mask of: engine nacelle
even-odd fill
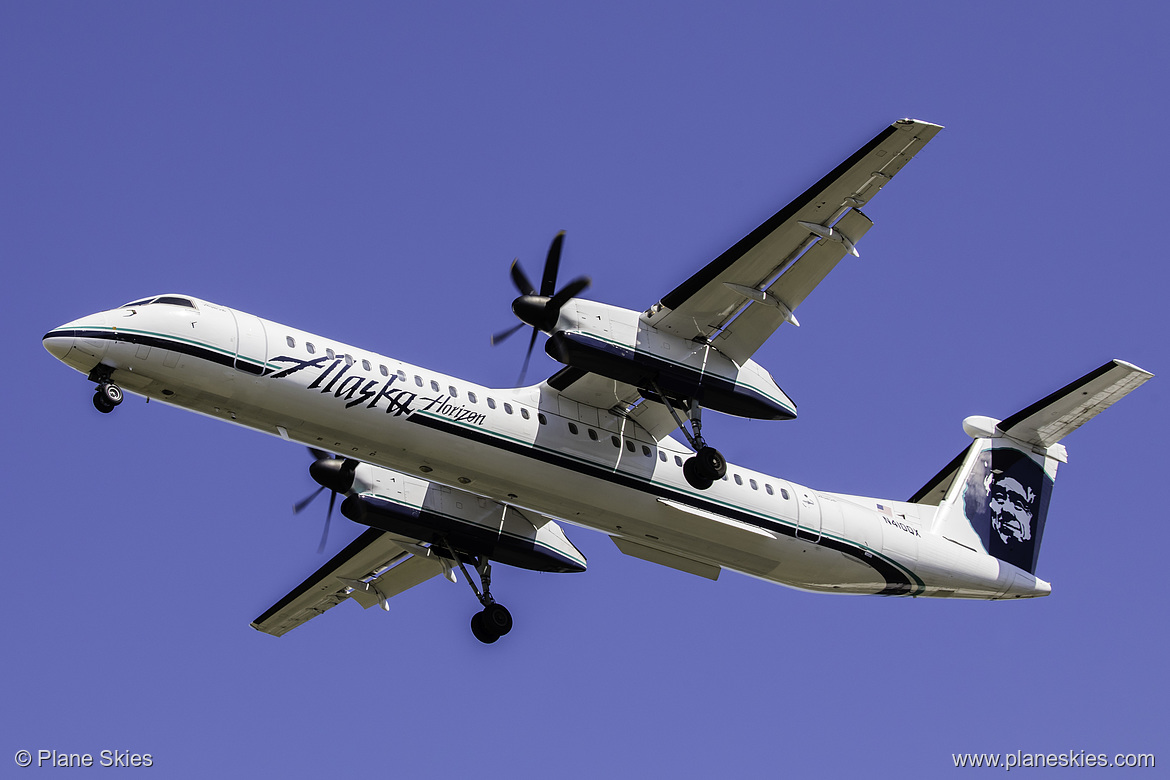
[[[697,401],[702,407],[735,416],[753,419],[782,420],[796,418],[796,405],[779,387],[769,373],[751,359],[739,366],[708,343],[687,340],[657,330],[641,321],[637,312],[590,301],[576,300],[562,308],[557,327],[546,344],[546,353],[562,363],[637,387],[645,397],[655,398],[654,385],[658,386],[667,397],[676,401]]]
[[[407,501],[408,490],[395,497],[375,492],[350,495],[342,504],[341,512],[352,521],[432,545],[436,554],[445,555],[448,544],[457,553],[486,557],[491,561],[526,569],[547,572],[580,572],[586,569],[586,558],[567,538],[556,522],[544,516],[431,483],[427,487],[422,502]]]

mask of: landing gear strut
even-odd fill
[[[683,475],[691,486],[699,490],[706,490],[717,480],[722,479],[726,474],[726,460],[718,450],[707,445],[701,433],[701,407],[697,401],[692,400],[687,407],[691,430],[682,421],[672,404],[656,383],[652,383],[652,387],[669,411],[696,454],[683,462]]]
[[[490,593],[491,573],[491,564],[487,556],[479,556],[475,567],[482,586],[482,591],[476,585],[466,568],[461,557],[444,541],[444,545],[452,557],[458,564],[469,584],[484,609],[472,616],[471,623],[472,632],[476,639],[486,644],[494,643],[501,637],[510,632],[513,626],[513,620],[510,613],[503,605],[496,602]]]
[[[101,382],[97,388],[93,400],[94,407],[103,413],[109,413],[123,401],[123,391],[116,385],[109,382]]]

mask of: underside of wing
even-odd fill
[[[656,441],[660,441],[678,428],[677,422],[663,403],[645,399],[634,385],[614,380],[595,373],[568,366],[551,377],[544,383],[564,399],[603,410],[613,410],[642,428]]]
[[[710,340],[731,359],[742,364],[784,321],[795,321],[794,310],[846,253],[857,254],[856,244],[873,223],[859,211],[942,127],[906,118],[893,123],[809,189],[666,296],[641,317],[650,326],[684,338]]]
[[[433,557],[409,551],[391,534],[372,528],[365,532],[287,595],[250,624],[258,630],[276,636],[282,635],[351,597],[365,607],[381,604],[392,597],[443,572],[442,565]]]

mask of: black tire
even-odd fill
[[[509,612],[502,604],[492,603],[483,610],[482,615],[483,624],[493,633],[500,637],[509,633],[513,626],[513,619]]]
[[[100,412],[107,414],[113,411],[116,405],[109,401],[106,395],[99,391],[93,397],[93,403],[96,409]]]
[[[705,477],[699,473],[700,468],[696,458],[692,457],[684,461],[683,468],[684,477],[688,483],[694,488],[698,490],[706,490],[713,484],[713,480]]]
[[[103,395],[111,405],[111,407],[119,405],[123,399],[123,392],[117,385],[111,384],[104,384],[99,387],[99,394]]]
[[[472,632],[476,639],[483,643],[488,644],[494,643],[499,639],[499,635],[492,633],[483,620],[484,612],[476,612],[471,619],[471,626]]]
[[[695,457],[698,471],[700,475],[713,481],[720,480],[726,475],[727,467],[726,461],[720,452],[714,448],[705,446],[700,448]]]

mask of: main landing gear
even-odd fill
[[[100,382],[93,398],[93,403],[96,409],[103,413],[109,413],[123,401],[123,391],[116,385],[109,382]]]
[[[482,591],[476,585],[466,568],[461,557],[444,541],[444,546],[458,564],[469,584],[484,609],[472,616],[471,623],[472,634],[482,643],[491,644],[511,631],[514,623],[511,614],[503,605],[496,602],[490,593],[491,573],[491,564],[487,556],[479,556],[475,566],[482,586]]]
[[[671,402],[655,383],[652,388],[667,407],[678,426],[694,450],[696,454],[683,462],[683,473],[686,481],[697,490],[706,490],[717,480],[723,479],[727,470],[726,460],[718,450],[707,445],[701,433],[701,406],[693,399],[686,405],[691,431],[682,421]]]

